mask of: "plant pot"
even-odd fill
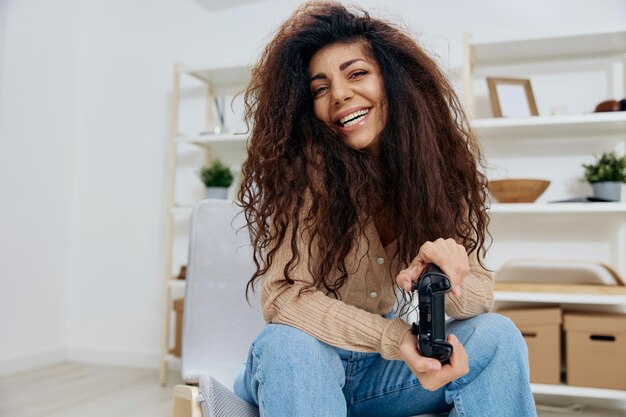
[[[598,182],[592,184],[593,189],[594,197],[599,198],[606,200],[613,201],[621,201],[621,191],[622,183],[620,182],[606,181],[608,182]]]
[[[227,199],[227,195],[228,187],[207,187],[207,198],[212,199]]]

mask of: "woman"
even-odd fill
[[[252,72],[252,81],[246,93],[246,120],[253,125],[239,198],[252,234],[257,270],[248,284],[248,290],[261,278],[261,296],[265,320],[269,323],[252,345],[246,365],[234,384],[237,395],[259,407],[263,416],[403,416],[452,410],[452,416],[535,416],[529,381],[526,345],[511,321],[490,312],[493,298],[493,276],[482,267],[487,221],[485,206],[485,177],[477,170],[481,157],[454,92],[439,68],[402,29],[361,12],[353,12],[334,2],[311,2],[300,6],[278,31]],[[451,279],[454,288],[446,297],[446,313],[455,320],[448,325],[448,340],[454,348],[449,365],[420,355],[408,323],[397,316],[399,287],[408,292],[428,263],[437,264]]]

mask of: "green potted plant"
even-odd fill
[[[615,152],[604,152],[601,156],[594,164],[582,164],[585,171],[584,179],[592,185],[595,197],[612,201],[621,201],[621,191],[622,183],[626,183],[626,156],[618,157]]]
[[[201,180],[207,189],[207,198],[226,199],[227,197],[227,193],[228,187],[232,184],[234,177],[230,168],[225,165],[220,159],[214,159],[211,163],[204,166],[199,170],[198,174]]]

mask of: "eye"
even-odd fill
[[[363,70],[358,70],[354,72],[352,72],[349,76],[349,78],[354,79],[354,78],[358,78],[362,76],[367,74],[367,71]]]
[[[313,97],[317,97],[324,93],[324,92],[328,90],[328,87],[324,86],[320,86],[316,88],[313,88],[312,93]]]

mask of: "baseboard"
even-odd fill
[[[72,362],[87,363],[105,365],[121,366],[139,368],[158,369],[160,362],[160,353],[124,350],[118,350],[91,348],[71,347],[67,347],[67,360]]]
[[[5,376],[38,368],[52,365],[64,362],[66,359],[66,350],[63,348],[58,348],[37,352],[35,352],[10,359],[0,361],[0,376]]]

